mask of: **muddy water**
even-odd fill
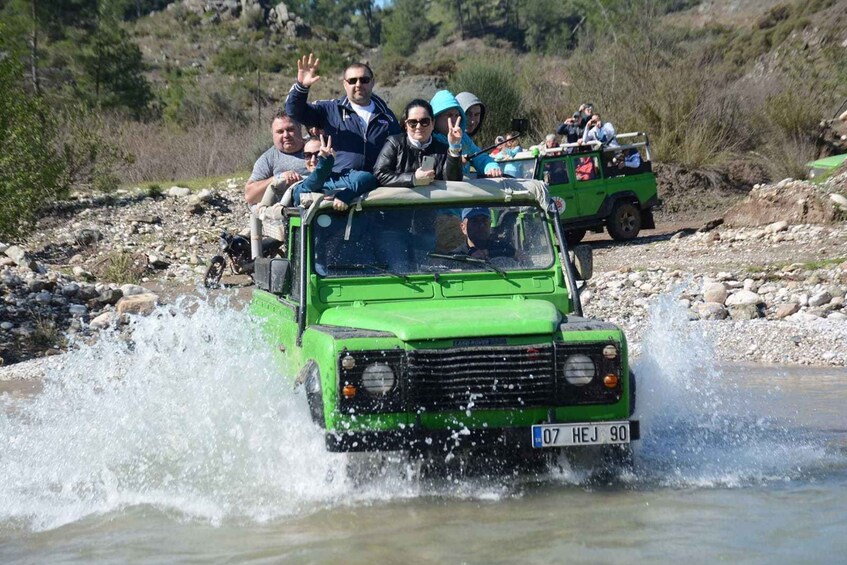
[[[113,336],[93,346],[79,346],[39,383],[4,383],[0,413],[0,562],[173,562],[414,563],[687,562],[812,563],[841,561],[847,552],[847,414],[847,370],[724,366],[715,362],[707,341],[693,332],[670,300],[659,302],[636,365],[639,376],[639,416],[644,439],[636,444],[637,469],[612,481],[597,481],[590,469],[562,458],[543,472],[527,476],[421,477],[404,460],[389,461],[378,476],[366,481],[349,479],[343,471],[347,456],[327,454],[309,420],[304,400],[290,391],[248,316],[222,302],[182,303],[136,323],[131,342]]]

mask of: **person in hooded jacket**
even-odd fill
[[[464,131],[467,123],[467,118],[460,104],[452,93],[446,90],[437,91],[430,102],[435,116],[435,132],[432,138],[443,143],[447,143],[447,135],[449,127],[448,120],[454,121],[457,117],[461,118],[461,126]],[[471,164],[478,172],[487,177],[502,177],[502,172],[498,164],[488,153],[480,153],[465,166],[466,172]],[[471,155],[479,152],[480,148],[476,145],[465,130],[462,137],[462,147],[461,151],[463,155]]]
[[[485,116],[486,107],[477,96],[469,92],[462,92],[456,95],[456,99],[460,104],[467,118],[466,131],[469,136],[473,137],[479,132],[482,127]]]

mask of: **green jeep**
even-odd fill
[[[544,148],[518,153],[514,158],[501,161],[503,172],[511,177],[543,180],[548,183],[550,193],[559,208],[568,241],[572,245],[582,240],[588,229],[599,233],[605,227],[612,238],[619,241],[633,240],[642,228],[655,229],[653,212],[662,206],[658,197],[656,179],[652,169],[652,161],[648,135],[643,133],[624,133],[615,137],[620,142],[632,141],[615,147],[601,146],[597,141],[586,145],[566,144],[552,149]]]
[[[635,401],[635,381],[628,364],[627,342],[620,327],[581,316],[577,279],[590,277],[590,248],[583,246],[575,253],[582,261],[570,258],[557,213],[543,182],[485,178],[470,182],[436,182],[426,188],[377,188],[346,212],[336,212],[322,194],[307,207],[277,204],[267,217],[281,218],[288,229],[283,258],[256,258],[254,294],[251,309],[283,359],[283,372],[303,391],[315,424],[323,431],[329,451],[404,451],[421,454],[438,448],[503,448],[525,456],[552,453],[557,448],[600,446],[595,452],[628,453],[631,441],[639,438],[639,422],[631,419]],[[475,252],[467,251],[472,228]]]

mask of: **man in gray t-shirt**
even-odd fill
[[[301,180],[305,176],[309,174],[303,159],[303,150],[304,142],[301,125],[279,109],[274,114],[272,124],[272,132],[274,145],[259,157],[255,164],[250,178],[245,185],[245,198],[248,204],[253,205],[260,202],[268,186],[273,182],[282,190]]]

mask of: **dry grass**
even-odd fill
[[[140,123],[112,119],[107,126],[107,135],[127,153],[132,155],[132,163],[125,166],[121,172],[121,182],[130,184],[201,177],[218,177],[237,171],[249,170],[260,153],[271,145],[270,127],[245,126],[213,122],[184,130],[158,123]]]

